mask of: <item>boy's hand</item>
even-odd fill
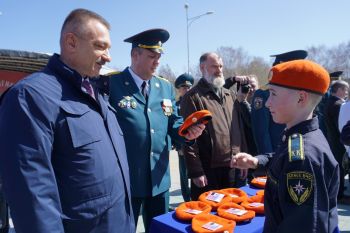
[[[236,168],[243,169],[247,169],[251,168],[254,169],[257,167],[258,163],[258,159],[254,157],[249,154],[245,153],[239,153],[232,157],[232,158],[230,166]]]

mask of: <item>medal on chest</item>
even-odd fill
[[[123,99],[120,100],[118,104],[119,107],[122,108],[130,108],[135,109],[137,105],[136,100],[132,98],[129,96],[124,96]]]
[[[166,116],[170,116],[172,114],[173,110],[172,103],[170,99],[163,99],[162,103],[162,107],[163,111]]]

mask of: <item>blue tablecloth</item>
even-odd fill
[[[191,222],[179,221],[176,217],[174,211],[156,217],[152,220],[150,228],[150,233],[193,233],[191,226]],[[262,233],[263,227],[265,217],[257,215],[251,222],[245,223],[241,223],[237,224],[234,230],[235,233]],[[250,196],[254,196],[259,189],[249,186],[239,188],[246,192]]]

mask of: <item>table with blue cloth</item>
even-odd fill
[[[191,225],[191,222],[181,221],[176,218],[175,211],[173,211],[166,214],[161,215],[154,218],[151,223],[150,229],[150,233],[193,233]],[[234,229],[234,233],[262,233],[265,216],[258,215],[249,222],[238,223]],[[251,186],[246,186],[239,188],[246,192],[250,196],[254,196],[259,189],[255,188]]]

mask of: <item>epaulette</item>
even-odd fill
[[[294,134],[288,137],[288,146],[289,162],[304,160],[305,158],[304,151],[304,147],[303,138],[301,134]]]
[[[163,80],[167,82],[171,82],[169,80],[160,76],[154,76],[157,78]]]
[[[108,73],[107,73],[103,76],[110,76],[115,75],[121,73],[121,71],[113,71]]]

